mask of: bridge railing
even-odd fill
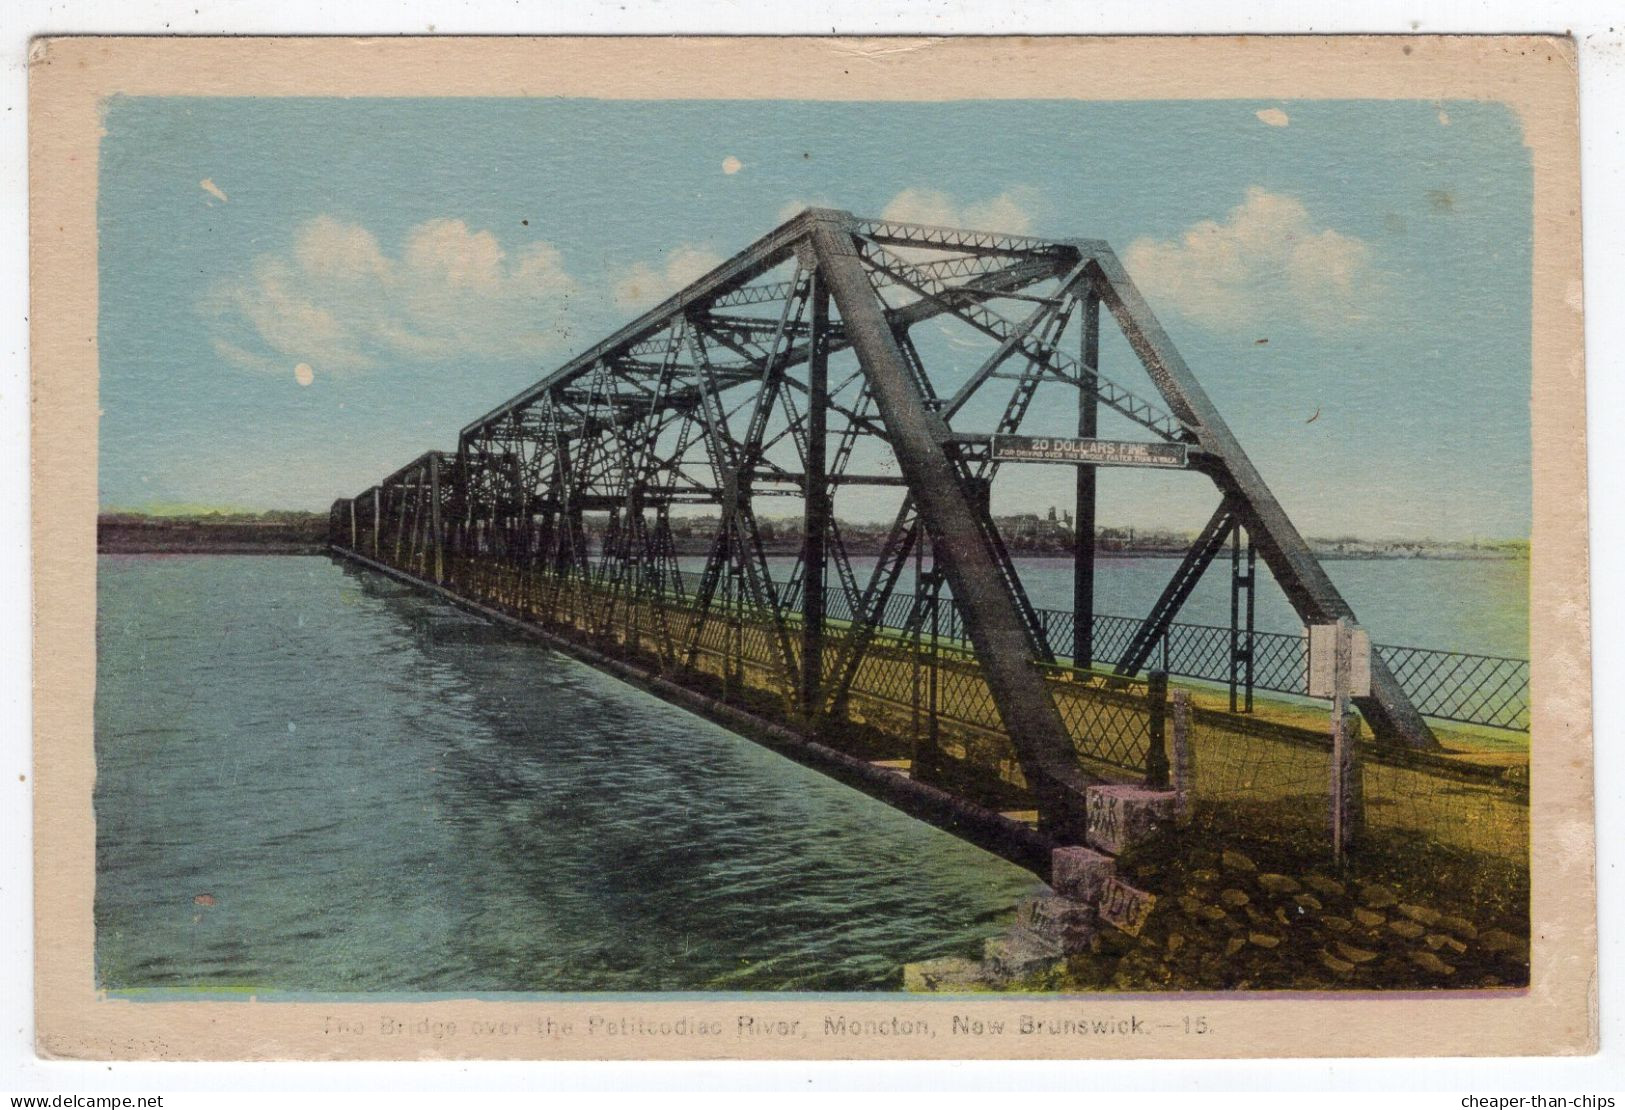
[[[1435,719],[1521,732],[1530,730],[1529,660],[1401,645],[1373,644],[1420,712]],[[1228,627],[1172,622],[1148,665],[1174,675],[1222,684],[1231,680],[1231,632]],[[1306,660],[1302,635],[1254,631],[1252,685],[1256,689],[1301,697],[1304,692]],[[1125,617],[1097,613],[1093,622],[1093,653],[1095,665],[1114,666],[1128,646],[1141,621]],[[1070,658],[1074,639],[1074,615],[1064,610],[1039,609],[1049,648],[1059,658]],[[893,630],[903,627],[915,603],[914,595],[895,592],[888,600],[881,624]],[[844,590],[826,589],[826,611],[832,619],[851,620],[855,617]],[[939,616],[943,638],[964,641],[964,628],[956,609],[947,603]],[[799,605],[799,589],[786,590],[784,604]]]

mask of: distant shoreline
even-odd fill
[[[167,555],[200,554],[305,555],[325,553],[327,546],[327,519],[313,514],[275,520],[134,518],[122,515],[98,517],[97,546],[98,554],[150,554]]]
[[[99,516],[97,549],[99,554],[220,554],[312,555],[326,552],[328,519],[324,514],[295,513],[194,517],[152,517],[119,513]],[[1308,541],[1317,558],[1324,561],[1528,561],[1528,546],[1513,544],[1492,547],[1434,541],[1382,542],[1395,550],[1384,550],[1369,541],[1316,541]],[[1126,544],[1120,533],[1097,539],[1097,559],[1177,559],[1184,556],[1188,537],[1158,537],[1155,543]],[[1013,537],[1006,540],[1010,555],[1021,558],[1071,561],[1070,542],[1062,544],[1052,534],[1035,543]],[[882,550],[883,538],[859,531],[869,526],[842,523],[849,556],[874,557]],[[675,552],[681,557],[705,556],[710,551],[710,540],[689,534],[675,537]],[[792,558],[800,553],[800,538],[780,535],[763,543],[766,555]],[[1340,550],[1329,548],[1332,542],[1342,546],[1356,542],[1366,549]]]

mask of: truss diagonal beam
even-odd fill
[[[1069,733],[1042,677],[1029,655],[1028,631],[1003,576],[983,538],[979,509],[968,492],[961,469],[946,453],[946,425],[927,406],[859,259],[851,227],[821,221],[811,233],[821,277],[825,280],[860,359],[877,406],[893,435],[893,444],[914,500],[920,507],[989,686],[1027,778],[1040,800],[1040,820],[1052,827],[1077,831],[1085,783]]]
[[[1102,242],[1079,243],[1093,262],[1095,288],[1176,416],[1193,430],[1198,445],[1213,459],[1211,474],[1227,498],[1234,503],[1249,536],[1305,624],[1332,623],[1340,618],[1355,619],[1352,608],[1346,603],[1173,344],[1114,252]],[[1437,740],[1384,662],[1372,655],[1372,696],[1355,700],[1379,737],[1421,748],[1437,748]]]

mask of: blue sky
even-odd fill
[[[1063,237],[1107,238],[1122,256],[1192,367],[1300,528],[1313,535],[1527,537],[1530,511],[1530,164],[1516,120],[1502,105],[1472,102],[903,103],[117,99],[107,103],[100,186],[101,503],[105,507],[193,506],[323,509],[430,447],[452,448],[459,428],[805,204]],[[1195,530],[1212,507],[1211,489],[1191,475],[1106,475],[1101,523]],[[1001,481],[1001,504],[1012,511],[1068,504],[1068,473],[1045,466]],[[1103,369],[1131,387],[1144,383],[1122,341],[1107,336]],[[854,504],[842,515],[881,516]]]

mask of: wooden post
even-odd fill
[[[1189,691],[1177,688],[1172,695],[1173,738],[1172,778],[1175,794],[1174,808],[1176,825],[1185,826],[1190,823],[1192,814],[1191,793],[1194,787],[1195,758],[1190,733],[1191,709]]]
[[[1149,740],[1146,761],[1146,787],[1161,788],[1168,786],[1170,769],[1165,735],[1167,690],[1167,671],[1157,670],[1148,674],[1147,695],[1149,707],[1149,720],[1148,724]]]

